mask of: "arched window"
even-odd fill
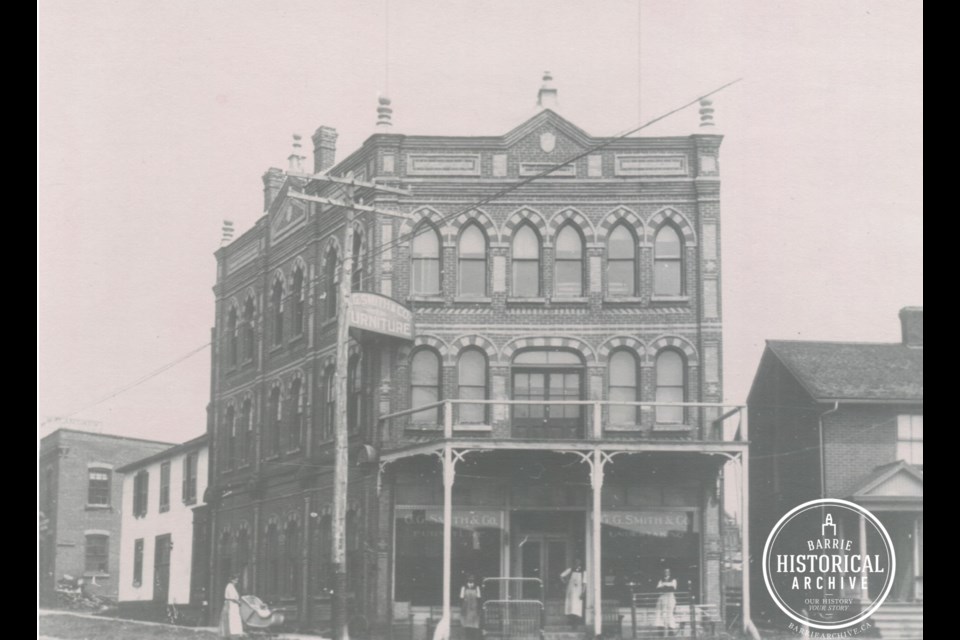
[[[339,255],[335,250],[331,250],[327,255],[325,271],[325,299],[326,315],[327,319],[332,319],[336,317],[338,306],[339,263]]]
[[[267,525],[264,543],[265,551],[265,562],[261,565],[263,569],[264,592],[270,597],[275,597],[280,594],[280,574],[282,562],[278,527],[274,522]]]
[[[683,295],[683,277],[682,260],[683,246],[680,236],[675,228],[670,225],[663,225],[657,233],[654,250],[655,254],[654,295],[677,296]]]
[[[305,302],[306,290],[304,280],[304,273],[303,268],[298,266],[293,273],[292,298],[293,332],[293,336],[300,336],[304,331],[306,322],[305,319]]]
[[[351,432],[355,432],[359,429],[362,418],[363,365],[361,355],[357,354],[350,358],[348,365],[348,387],[347,394],[348,405],[347,409],[348,427]]]
[[[412,357],[411,366],[411,409],[437,402],[441,398],[440,373],[440,359],[439,354],[431,349],[424,348],[416,351]],[[412,414],[411,420],[415,425],[424,426],[436,426],[439,421],[439,409],[433,408]]]
[[[239,337],[238,332],[238,312],[236,306],[231,306],[228,316],[226,329],[227,337],[227,357],[229,366],[236,366],[238,362],[238,341]]]
[[[278,278],[273,285],[271,296],[272,322],[272,330],[273,342],[274,346],[283,344],[284,330],[284,284],[282,278]]]
[[[555,248],[555,270],[554,274],[555,294],[559,297],[579,297],[583,295],[584,288],[583,283],[584,276],[583,259],[583,240],[580,234],[571,223],[563,227],[557,236]]]
[[[252,295],[246,299],[244,304],[243,317],[243,337],[242,344],[244,361],[250,361],[254,358],[255,346],[255,305]]]
[[[465,349],[458,358],[458,399],[475,400],[487,400],[487,361],[486,354],[478,349]],[[486,424],[486,404],[459,404],[458,409],[458,423],[463,424]]]
[[[610,357],[608,367],[609,400],[613,402],[634,402],[638,401],[637,368],[636,358],[632,352],[622,349],[613,352]],[[637,423],[637,407],[626,405],[610,405],[609,420],[611,424],[624,425],[633,425]]]
[[[301,560],[299,556],[300,546],[299,526],[295,520],[290,520],[286,526],[284,541],[284,565],[282,595],[290,597],[296,595],[299,591]]]
[[[314,537],[316,546],[315,556],[317,560],[316,569],[309,571],[312,579],[311,592],[314,596],[329,597],[332,586],[332,571],[331,567],[332,547],[332,519],[330,515],[326,515],[321,518],[318,526],[314,528],[315,533]]]
[[[226,408],[223,427],[223,437],[224,450],[223,468],[226,470],[234,468],[236,452],[235,448],[236,440],[236,429],[235,410],[232,404]]]
[[[540,295],[540,239],[533,227],[528,224],[523,224],[515,232],[512,243],[512,282],[511,295],[518,297],[536,297]]]
[[[234,570],[234,561],[233,557],[234,551],[234,542],[231,534],[227,529],[220,534],[218,547],[220,580],[222,585],[220,590],[222,591],[233,574]]]
[[[485,296],[487,292],[486,286],[487,282],[486,237],[484,233],[477,224],[473,223],[466,226],[461,233],[458,244],[458,294],[462,296]]]
[[[291,385],[289,414],[290,412],[290,419],[287,440],[287,449],[291,451],[299,449],[301,445],[302,437],[303,409],[303,403],[302,382],[300,378],[295,378]]]
[[[241,410],[241,419],[238,431],[239,437],[238,445],[241,465],[248,465],[253,459],[254,444],[252,403],[251,399],[247,398],[243,402]]]
[[[416,229],[412,242],[411,283],[411,294],[432,295],[440,293],[440,241],[439,234],[432,226],[425,224]]]
[[[268,415],[265,422],[268,426],[265,434],[265,452],[266,456],[272,456],[278,454],[280,450],[279,443],[282,410],[281,391],[280,386],[276,385],[270,391],[268,407]]]
[[[363,291],[364,287],[365,244],[363,236],[359,229],[355,229],[353,234],[352,261],[351,286],[353,291]]]
[[[637,243],[635,236],[623,222],[613,228],[608,237],[607,244],[607,294],[612,297],[636,295],[636,283],[637,269],[636,265]]]
[[[337,412],[336,411],[336,377],[335,368],[331,366],[327,370],[324,377],[324,404],[322,432],[322,441],[329,441],[333,436]]]
[[[685,363],[683,355],[679,352],[671,349],[660,351],[657,357],[656,364],[656,402],[661,403],[684,402],[686,397],[685,378]],[[658,406],[656,410],[656,423],[661,424],[683,424],[685,413],[683,406]]]

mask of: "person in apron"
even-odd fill
[[[461,609],[460,613],[461,621],[461,625],[464,631],[465,640],[479,640],[482,636],[480,629],[480,621],[481,591],[473,575],[469,575],[466,584],[461,588],[460,595]]]
[[[223,607],[221,613],[219,624],[219,637],[225,639],[235,639],[243,636],[243,625],[241,617],[239,604],[240,598],[237,587],[239,580],[239,576],[232,575],[225,589]]]
[[[578,626],[582,623],[583,615],[583,600],[585,593],[585,584],[582,564],[579,559],[574,562],[573,566],[566,569],[560,576],[566,586],[564,612],[571,626]]]
[[[678,628],[678,624],[675,618],[677,580],[671,576],[671,570],[665,567],[663,576],[659,581],[657,585],[657,590],[660,594],[656,605],[655,626],[663,628],[666,633],[670,634]]]

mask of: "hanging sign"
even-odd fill
[[[350,295],[350,327],[355,330],[365,331],[391,337],[412,341],[415,336],[413,317],[412,311],[395,300],[382,295],[364,292],[355,292]]]

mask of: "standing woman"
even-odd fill
[[[564,611],[571,626],[577,626],[582,623],[583,613],[583,600],[585,593],[585,586],[584,575],[581,561],[577,558],[572,567],[566,569],[560,576],[566,586]]]
[[[655,626],[664,628],[667,634],[679,628],[674,615],[676,605],[676,600],[675,593],[677,589],[677,580],[671,576],[671,570],[665,567],[663,576],[659,581],[657,585],[657,590],[660,594],[657,601],[655,620]]]
[[[469,575],[466,583],[461,589],[460,593],[461,609],[460,613],[461,617],[461,625],[464,630],[465,640],[476,640],[482,637],[480,631],[480,617],[481,595],[480,587],[476,583],[474,575]]]
[[[224,601],[219,624],[219,634],[220,638],[231,640],[241,638],[243,634],[243,630],[239,604],[240,598],[237,586],[240,576],[232,575],[225,589],[224,596]]]

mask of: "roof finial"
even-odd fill
[[[378,114],[376,126],[378,131],[385,131],[392,128],[392,113],[393,111],[390,98],[386,96],[380,96],[378,101],[377,114]]]
[[[299,134],[295,133],[293,134],[292,151],[288,158],[288,173],[295,173],[299,174],[304,172],[304,166],[305,156],[302,155],[302,146],[301,142],[302,136]]]
[[[233,221],[228,220],[223,220],[222,226],[221,247],[231,243],[234,237],[234,225]]]
[[[538,93],[538,99],[537,103],[540,108],[545,109],[551,109],[555,110],[558,106],[558,94],[557,90],[552,84],[553,78],[551,72],[545,71],[543,75],[543,83]]]
[[[700,115],[700,128],[713,128],[715,124],[713,115],[714,113],[713,103],[711,99],[707,98],[702,98],[700,101],[700,107],[699,111]]]

